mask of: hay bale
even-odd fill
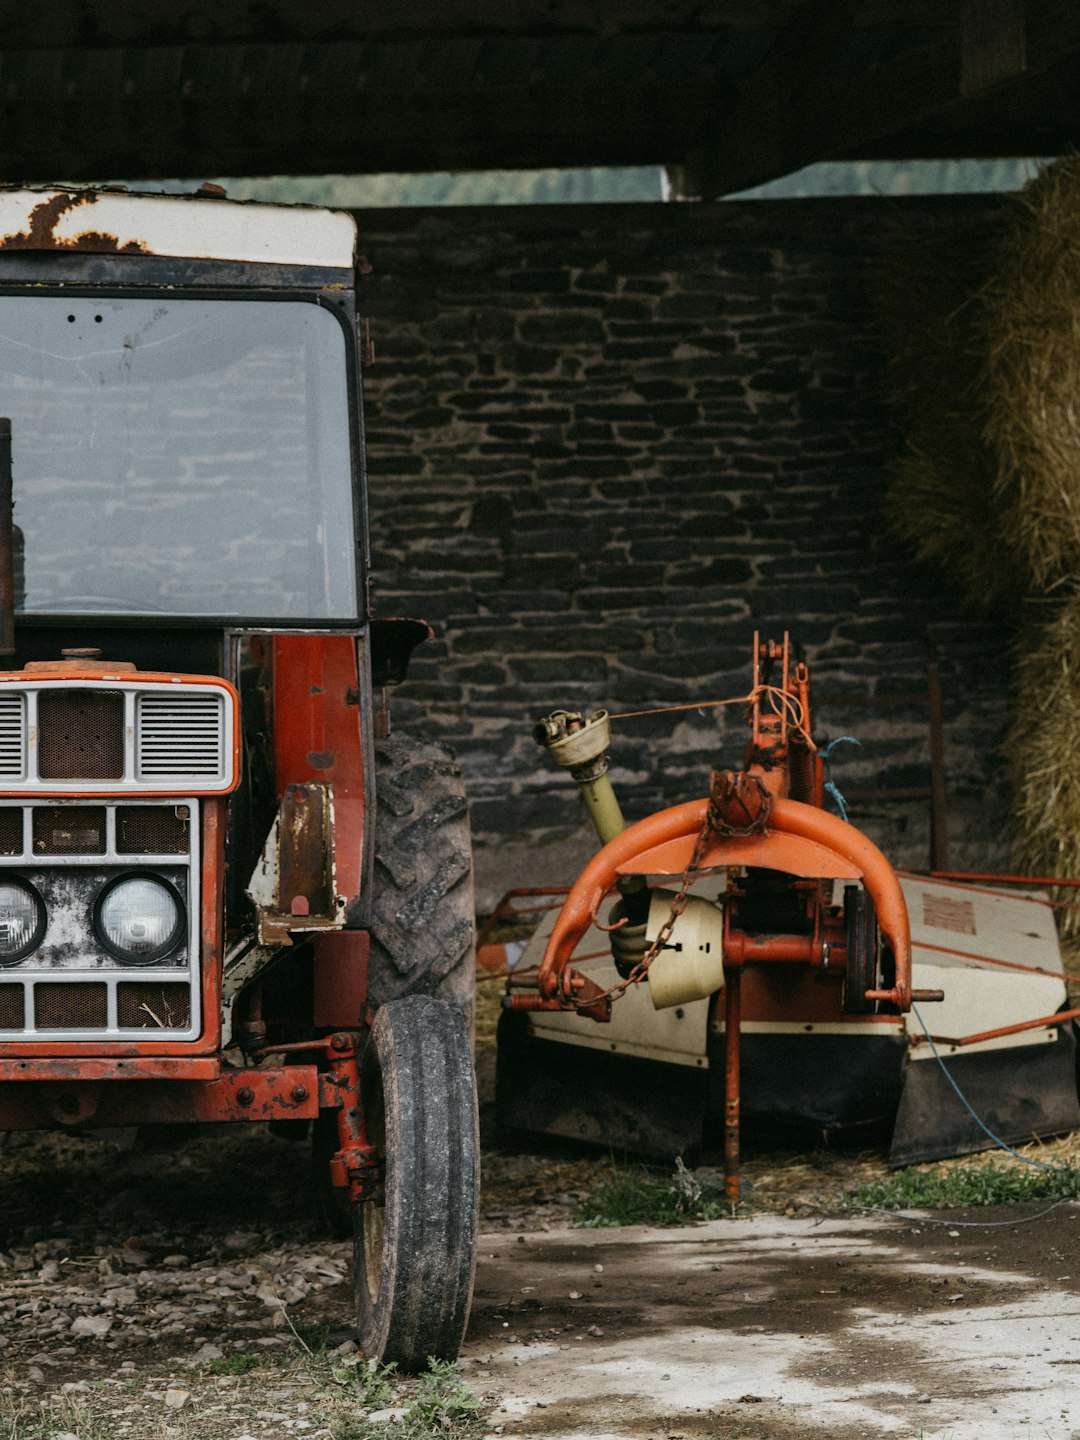
[[[1037,588],[1045,593],[1078,568],[1080,556],[1080,155],[1056,161],[1007,204],[1001,233],[992,248],[989,279],[979,297],[979,318],[985,357],[980,385],[984,418],[983,440],[995,459],[994,489],[1004,532],[1014,553],[1020,554]]]
[[[906,451],[893,468],[885,506],[891,530],[908,544],[919,560],[937,564],[959,584],[973,604],[990,606],[1017,598],[1027,578],[1022,569],[1001,563],[1005,545],[994,501],[995,460],[984,437],[984,346],[978,298],[986,282],[987,238],[984,221],[952,221],[912,238],[909,232],[886,250],[878,275],[878,292],[889,346],[892,399],[905,411]]]
[[[1017,832],[1015,859],[1019,873],[1075,878],[1080,875],[1080,593],[1063,602],[1034,602],[1027,608],[1015,670],[1016,686],[1014,717],[1008,741]],[[1063,937],[1080,936],[1080,911],[1059,911],[1059,931]],[[1075,890],[1063,890],[1054,897],[1071,902],[1080,898]]]

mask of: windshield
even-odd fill
[[[332,313],[311,301],[56,296],[0,296],[0,414],[12,419],[17,609],[25,613],[99,613],[282,619],[352,618],[357,614],[355,526],[352,493],[349,388],[344,329]]]

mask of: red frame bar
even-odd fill
[[[266,1121],[272,1119],[314,1119],[319,1112],[321,1095],[320,1075],[314,1064],[226,1071],[211,1080],[147,1078],[145,1071],[137,1077],[135,1068],[97,1079],[54,1072],[53,1080],[41,1079],[41,1063],[33,1065],[33,1078],[24,1075],[25,1084],[0,1086],[0,1129],[29,1130],[76,1123],[82,1129],[157,1123]],[[340,1107],[341,1100],[338,1092],[327,1092],[327,1102]],[[140,1079],[140,1084],[116,1084],[116,1080]]]

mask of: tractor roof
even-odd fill
[[[0,250],[33,250],[155,256],[347,269],[353,266],[356,235],[356,223],[348,213],[303,206],[285,206],[227,200],[218,192],[178,195],[129,193],[121,189],[82,189],[52,187],[40,189],[0,189]]]

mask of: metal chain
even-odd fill
[[[629,976],[608,990],[586,1002],[577,1003],[576,1008],[585,1009],[606,998],[618,998],[632,985],[638,984],[646,978],[649,969],[656,957],[666,945],[677,921],[684,911],[688,902],[689,892],[697,876],[697,871],[715,827],[712,803],[707,808],[690,860],[682,876],[679,890],[673,898],[668,916],[646,954],[633,968]]]
[[[772,809],[772,797],[759,780],[756,781],[762,796],[762,810],[746,827],[733,827],[721,820],[717,806],[716,793],[722,774],[714,770],[711,778],[709,802],[689,861],[682,875],[679,889],[673,897],[669,912],[655,939],[642,959],[635,965],[626,979],[586,1002],[581,1002],[575,1007],[584,1010],[607,998],[617,999],[632,985],[641,983],[658,954],[666,947],[677,921],[686,909],[690,891],[711,838],[715,832],[735,838],[764,832]]]

